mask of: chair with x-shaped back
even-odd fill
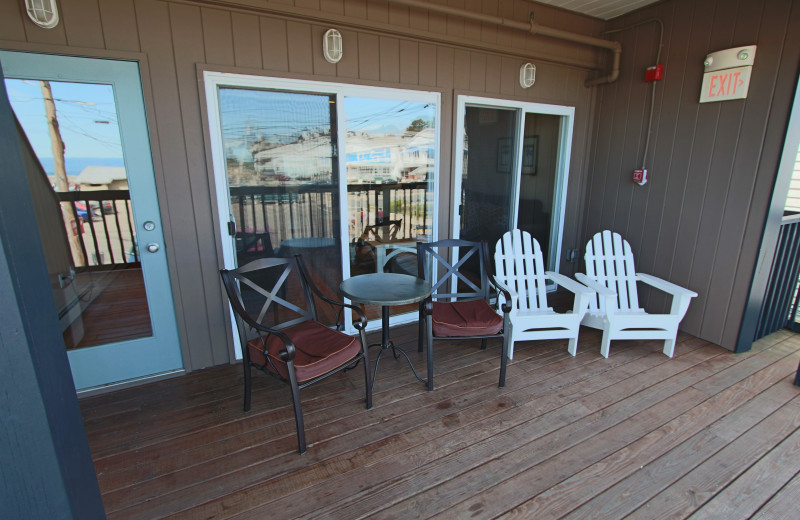
[[[297,430],[299,452],[303,453],[307,450],[299,391],[331,375],[353,367],[363,358],[365,379],[366,407],[370,409],[372,404],[371,381],[365,332],[366,316],[360,308],[330,299],[313,285],[301,258],[299,254],[294,258],[264,258],[253,261],[237,269],[219,271],[235,316],[243,353],[244,383],[244,411],[249,411],[251,398],[251,366],[256,368],[290,385]],[[315,296],[322,302],[341,309],[348,307],[352,310],[358,334],[354,337],[321,323],[318,318]]]

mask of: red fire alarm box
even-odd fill
[[[656,65],[647,68],[645,72],[645,81],[650,82],[663,80],[663,71],[664,73],[663,65]]]
[[[647,177],[648,171],[647,169],[635,169],[633,175],[633,182],[634,182],[640,185],[644,185],[647,181]]]

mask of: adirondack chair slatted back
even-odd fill
[[[494,254],[496,275],[497,280],[508,287],[515,296],[514,308],[519,312],[552,310],[547,305],[545,274],[540,244],[528,232],[515,229],[505,233],[497,243]]]
[[[606,230],[596,234],[587,245],[585,254],[586,274],[617,293],[618,310],[622,311],[641,311],[638,302],[633,255],[629,243],[618,234]],[[596,296],[590,300],[590,312],[605,312],[604,298]]]
[[[418,269],[421,277],[432,283],[432,300],[437,301],[444,301],[482,299],[487,299],[489,295],[489,287],[485,261],[482,251],[483,243],[456,239],[447,239],[431,243],[417,242],[418,254]],[[476,262],[479,272],[475,273],[469,273],[463,268],[468,261]],[[457,260],[452,264],[448,259],[449,253],[457,256]]]

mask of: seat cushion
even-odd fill
[[[495,312],[485,300],[473,300],[471,301],[449,302],[433,302],[432,313],[433,335],[439,337],[454,337],[488,335],[497,334],[503,329],[503,318]]]
[[[304,382],[324,374],[344,364],[358,355],[362,348],[359,339],[327,327],[316,321],[307,321],[281,330],[295,343],[296,351],[294,361],[295,371],[298,382]],[[248,342],[251,362],[261,365],[272,372],[276,372],[287,380],[289,377],[286,363],[280,358],[279,352],[285,348],[284,344],[276,335],[266,335],[266,347],[271,363],[267,363],[261,338],[255,338]]]

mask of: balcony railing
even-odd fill
[[[71,252],[76,271],[102,270],[117,267],[140,267],[140,261],[132,215],[129,190],[97,190],[91,191],[57,192],[57,196],[63,205],[67,204],[66,213],[70,216],[71,224],[65,231],[79,237],[77,248],[71,240]]]
[[[783,328],[789,327],[796,330],[795,319],[800,299],[800,294],[798,290],[798,283],[800,279],[800,212],[783,216],[777,245],[763,302],[755,339],[758,339]]]
[[[333,217],[339,209],[339,196],[335,186],[303,185],[291,186],[230,187],[231,203],[237,231],[265,238],[253,242],[252,247],[259,250],[279,246],[285,239],[311,237],[336,237],[339,231]],[[125,190],[98,190],[92,191],[58,192],[58,197],[72,222],[64,230],[80,238],[70,242],[73,261],[77,272],[124,267],[140,267],[140,262],[129,192]],[[351,237],[358,237],[367,225],[378,224],[385,220],[401,220],[401,225],[397,237],[411,239],[430,233],[432,214],[429,185],[426,181],[391,184],[351,184],[347,187],[349,212],[347,216]]]

